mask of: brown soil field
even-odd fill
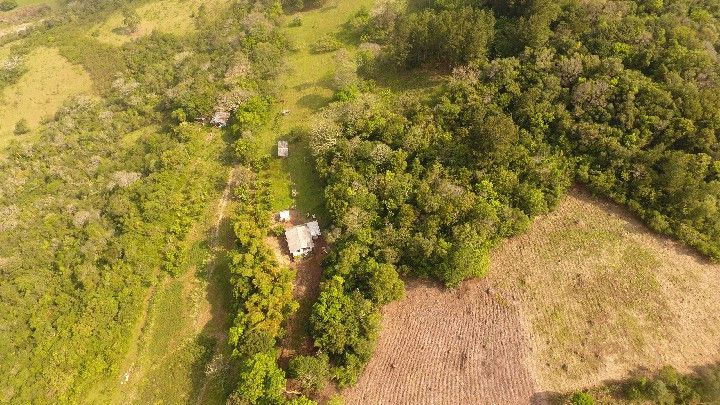
[[[638,370],[654,370],[668,363],[685,372],[720,359],[720,268],[680,244],[651,231],[624,209],[576,187],[554,212],[537,219],[526,233],[507,241],[493,251],[490,274],[483,280],[470,280],[454,291],[415,282],[409,283],[405,300],[384,307],[383,328],[375,354],[356,386],[344,392],[348,404],[513,404],[542,403],[550,392],[565,393],[628,377]]]
[[[511,404],[527,402],[536,391],[529,366],[529,342],[526,337],[517,306],[494,291],[486,281],[475,280],[463,284],[458,290],[447,290],[434,285],[412,282],[406,285],[406,299],[387,305],[383,310],[382,331],[375,354],[363,374],[358,384],[344,393],[347,404]]]

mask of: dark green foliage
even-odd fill
[[[328,355],[323,353],[320,353],[315,356],[297,356],[290,360],[289,367],[289,373],[291,377],[298,381],[304,391],[310,393],[321,391],[325,386],[331,375]]]
[[[324,283],[319,299],[314,305],[310,320],[310,327],[316,346],[322,351],[327,353],[334,359],[337,366],[335,378],[342,387],[356,382],[364,364],[370,359],[378,331],[380,316],[378,309],[357,291],[348,293],[344,285],[345,281],[341,276],[335,276],[330,280]]]
[[[508,156],[507,148],[523,138],[522,129],[534,136],[539,129],[547,134],[542,141],[574,158],[577,178],[594,190],[630,207],[658,231],[673,235],[712,258],[720,259],[720,177],[717,170],[720,153],[717,118],[720,104],[717,94],[720,72],[714,50],[720,43],[718,32],[720,14],[714,1],[626,2],[616,8],[606,8],[593,2],[540,0],[497,1],[426,0],[413,2],[407,15],[390,16],[391,23],[378,22],[385,14],[366,19],[367,36],[381,39],[388,44],[385,59],[414,62],[405,66],[417,66],[427,57],[426,46],[410,47],[406,46],[439,30],[432,20],[447,13],[470,9],[474,12],[452,18],[454,30],[475,18],[473,13],[492,11],[496,19],[493,38],[480,52],[456,39],[441,44],[459,52],[456,56],[444,55],[442,61],[469,62],[469,66],[453,74],[455,84],[480,88],[488,86],[498,92],[496,99],[502,111],[490,115],[476,114],[462,119],[473,120],[470,134],[487,158],[501,160]],[[524,189],[518,206],[531,215],[546,209],[541,196],[531,189]],[[393,36],[408,24],[412,35],[395,43]],[[495,138],[497,133],[505,134],[500,140]]]
[[[388,36],[388,43],[394,64],[401,67],[412,68],[428,64],[452,67],[485,56],[494,34],[495,20],[491,12],[470,7],[463,7],[444,10],[425,10],[415,13],[411,13],[398,18],[393,29]]]
[[[365,359],[360,354],[373,339],[359,318],[341,319],[331,316],[340,308],[362,308],[366,299],[374,308],[400,295],[386,281],[378,293],[375,278],[399,273],[436,278],[453,287],[465,278],[482,275],[488,267],[489,251],[499,240],[523,231],[534,216],[550,211],[561,198],[573,177],[637,212],[652,228],[675,236],[714,259],[720,259],[720,103],[720,71],[715,50],[720,46],[720,5],[710,0],[601,2],[540,0],[413,0],[406,11],[387,6],[372,14],[363,10],[345,25],[350,33],[386,46],[380,57],[366,56],[361,63],[365,71],[380,72],[374,60],[387,61],[400,68],[455,68],[445,84],[429,97],[366,94],[338,92],[338,102],[325,111],[310,137],[318,171],[326,183],[325,194],[329,212],[337,228],[334,252],[329,256],[323,295],[314,309],[314,335],[317,346],[327,351],[338,368],[335,379],[349,383]],[[683,378],[667,373],[638,390],[663,402],[696,400]]]

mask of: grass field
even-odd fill
[[[374,0],[347,1],[343,0],[331,0],[325,7],[295,14],[288,17],[288,21],[296,17],[302,21],[302,25],[297,27],[287,27],[286,32],[294,43],[297,50],[290,55],[287,61],[288,70],[281,83],[283,90],[276,109],[273,124],[261,134],[264,150],[276,157],[276,140],[289,139],[289,134],[293,128],[307,128],[313,115],[330,102],[333,92],[328,83],[334,71],[335,52],[318,54],[310,52],[310,46],[323,35],[338,33],[342,25],[355,13],[363,7],[370,7]],[[275,209],[280,210],[295,205],[302,214],[315,214],[320,220],[322,225],[328,224],[325,212],[322,186],[316,174],[307,143],[301,139],[291,140],[289,159],[273,159],[271,166],[272,184],[274,195]],[[286,109],[290,112],[284,117],[280,112]],[[291,192],[294,188],[298,195],[293,199]],[[352,45],[346,47],[352,51]]]
[[[205,1],[201,0],[157,0],[144,3],[134,9],[140,17],[140,23],[136,32],[128,35],[122,33],[117,29],[123,26],[123,17],[121,12],[114,13],[106,20],[89,31],[101,42],[113,45],[120,45],[137,38],[148,35],[154,31],[182,35],[195,31],[195,16],[203,3],[209,12],[212,12],[214,6],[221,4],[220,0]]]
[[[35,131],[43,118],[53,115],[57,110],[67,99],[79,94],[90,93],[92,89],[92,82],[89,76],[81,67],[71,64],[59,54],[56,48],[37,48],[28,54],[25,59],[27,71],[18,82],[4,89],[0,98],[0,149],[4,148],[10,141],[17,137],[13,133],[15,125],[20,119],[26,119],[31,129]],[[20,137],[27,138],[33,137],[31,133]]]
[[[720,266],[707,263],[705,259],[675,242],[655,234],[620,207],[576,189],[553,213],[536,221],[529,232],[508,242],[494,252],[490,280],[520,304],[530,326],[534,369],[543,390],[568,391],[600,383],[604,380],[624,378],[633,370],[642,367],[655,369],[669,363],[684,371],[720,359]]]

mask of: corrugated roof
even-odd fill
[[[281,157],[288,157],[289,153],[289,149],[288,142],[286,141],[278,141],[278,156]]]
[[[292,253],[301,252],[304,250],[313,248],[314,244],[310,230],[307,226],[303,225],[299,225],[286,230],[285,234],[290,252]]]

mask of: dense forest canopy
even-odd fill
[[[320,301],[316,305],[312,325],[318,349],[330,353],[340,384],[353,383],[372,352],[379,306],[402,295],[401,275],[431,277],[451,286],[486,271],[490,249],[502,239],[523,231],[534,216],[551,210],[574,180],[631,208],[655,230],[675,236],[714,260],[720,259],[720,117],[719,85],[720,2],[711,0],[588,1],[576,0],[412,0],[405,2],[387,2],[350,20],[345,28],[367,42],[361,48],[380,51],[361,53],[359,71],[370,78],[387,70],[408,71],[419,68],[447,74],[447,81],[428,96],[411,93],[400,95],[379,91],[366,81],[352,79],[337,95],[337,101],[320,116],[310,135],[319,173],[326,183],[327,206],[337,228]],[[353,316],[331,316],[331,309]]]

